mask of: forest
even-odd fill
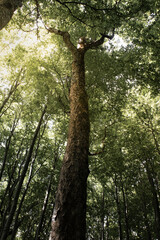
[[[0,0],[0,240],[156,240],[160,240],[160,87],[160,0],[154,0],[5,0]]]

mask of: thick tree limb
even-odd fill
[[[106,33],[102,34],[101,32],[102,37],[107,38],[111,40],[114,38],[115,32],[115,28],[114,28],[111,35],[105,34]]]
[[[22,1],[24,0],[0,0],[0,30],[6,26],[11,19],[15,10],[19,7],[22,6]]]
[[[87,51],[87,50],[96,48],[104,43],[104,41],[105,37],[103,35],[100,39],[93,41],[93,40],[87,43],[86,41],[84,44],[85,51]]]
[[[57,35],[59,35],[63,37],[63,40],[68,48],[72,53],[73,55],[76,51],[76,48],[73,44],[70,39],[70,34],[67,32],[61,31],[54,28],[47,28],[47,27],[45,28],[49,31],[47,32],[53,33]]]
[[[112,38],[113,40],[114,34],[114,28],[113,31],[112,35],[102,34],[101,33],[101,38],[97,40],[94,41],[92,40],[88,42],[87,41],[85,38],[81,38],[79,43],[83,46],[84,46],[85,51],[89,50],[90,49],[95,49],[104,43],[105,38],[107,38],[111,40]]]

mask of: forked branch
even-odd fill
[[[92,49],[96,48],[104,43],[105,38],[107,38],[111,40],[113,39],[115,33],[115,29],[113,29],[113,31],[111,35],[103,34],[101,32],[101,38],[95,41],[91,41],[87,43],[86,41],[85,45],[85,49],[87,52],[88,49]]]
[[[58,35],[62,36],[65,43],[69,50],[73,53],[75,53],[76,49],[76,48],[73,44],[70,39],[70,34],[67,32],[61,31],[54,28],[48,28],[45,26],[48,31],[48,32],[53,33],[57,35]]]
[[[103,35],[101,32],[101,35],[105,38],[109,38],[107,39],[112,40],[114,37],[115,33],[115,29],[114,27],[111,35],[109,35],[104,33]]]

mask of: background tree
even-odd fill
[[[22,0],[1,0],[0,3],[0,30],[8,24],[8,23],[11,19],[15,10],[19,7],[22,6]]]

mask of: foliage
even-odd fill
[[[14,199],[16,190],[32,145],[36,130],[44,109],[47,106],[33,149],[23,183],[19,193],[18,201],[8,236],[8,239],[36,239],[36,234],[44,208],[44,216],[39,235],[41,239],[47,238],[50,230],[50,224],[61,163],[65,149],[66,144],[69,113],[69,94],[71,74],[71,58],[59,36],[48,34],[44,26],[51,26],[69,32],[75,45],[79,37],[84,36],[97,39],[103,33],[110,35],[114,32],[123,38],[126,43],[125,47],[114,44],[110,40],[96,51],[92,50],[87,53],[85,61],[86,65],[86,87],[89,99],[91,129],[90,138],[90,173],[88,181],[87,239],[119,239],[121,235],[125,239],[159,239],[158,226],[160,222],[159,213],[159,189],[160,169],[159,164],[160,150],[159,146],[160,98],[158,94],[159,88],[159,36],[158,32],[159,20],[159,1],[140,1],[94,1],[47,1],[36,1],[38,5],[33,1],[24,1],[23,7],[17,11],[10,26],[0,32],[1,49],[0,70],[1,74],[0,79],[0,168],[1,173],[0,194],[0,232],[2,230]],[[29,31],[34,28],[37,32],[24,32],[18,28]],[[46,209],[44,203],[48,192],[48,200]]]

